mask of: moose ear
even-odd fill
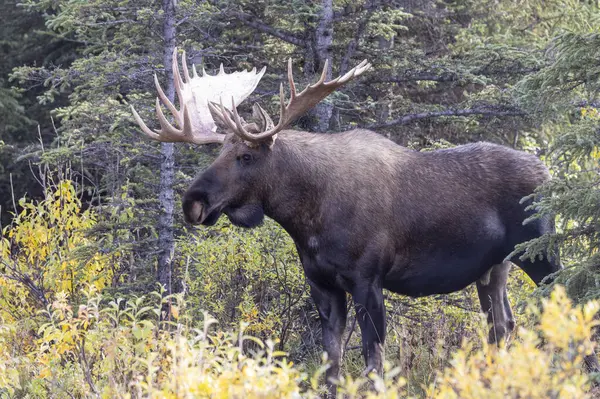
[[[272,120],[262,107],[256,102],[253,106],[253,110],[252,115],[254,122],[250,124],[246,127],[249,132],[254,133],[251,129],[255,129],[256,133],[260,133],[274,129],[275,125]],[[272,148],[276,138],[277,138],[277,134],[265,138],[262,142],[269,148]]]
[[[253,118],[258,127],[258,132],[264,132],[273,129],[275,126],[272,120],[269,116],[259,104],[255,103],[253,106]]]

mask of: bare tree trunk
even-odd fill
[[[326,73],[327,79],[331,79],[332,73],[332,69],[331,48],[333,40],[333,7],[332,0],[321,0],[322,7],[320,19],[316,32],[315,64],[315,68],[319,73],[324,65],[326,59],[330,60]],[[315,131],[324,132],[328,130],[333,108],[332,103],[322,102],[315,107],[314,115],[316,116],[316,122]]]
[[[157,271],[157,279],[169,295],[172,291],[172,261],[174,250],[174,231],[173,227],[174,197],[173,187],[174,181],[174,147],[172,143],[161,143],[161,150],[162,160],[160,170],[159,197],[160,213],[158,224],[159,252]],[[163,0],[164,19],[163,24],[164,46],[163,60],[165,68],[166,88],[165,92],[168,98],[173,102],[174,98],[174,86],[172,64],[172,56],[176,41],[175,7],[174,0]]]

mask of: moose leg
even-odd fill
[[[508,274],[511,267],[511,262],[505,262],[494,266],[476,283],[481,307],[483,312],[487,314],[488,323],[492,326],[489,333],[488,340],[491,343],[499,343],[508,334],[514,329],[515,324],[512,312],[507,296],[506,286]]]
[[[513,331],[515,327],[515,322],[510,303],[508,299],[507,290],[506,286],[505,285],[503,292],[504,304],[504,308],[507,318],[507,325],[508,331],[509,333]]]
[[[329,287],[325,288],[313,282],[309,281],[311,291],[311,295],[316,305],[320,317],[322,329],[322,337],[323,347],[328,356],[330,362],[330,366],[326,372],[326,379],[329,386],[331,395],[335,396],[336,389],[332,382],[335,382],[339,377],[339,372],[342,355],[342,337],[346,324],[347,311],[346,304],[346,292],[342,290]]]
[[[363,354],[366,366],[365,374],[367,375],[371,372],[382,373],[383,369],[384,352],[383,347],[385,340],[386,327],[384,302],[382,288],[372,284],[367,286],[360,286],[355,289],[353,293],[356,313],[362,335]]]

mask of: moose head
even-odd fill
[[[155,84],[159,95],[156,100],[156,112],[161,128],[156,131],[149,129],[132,106],[132,111],[143,132],[152,139],[165,142],[185,142],[195,144],[219,143],[223,145],[221,153],[211,166],[193,182],[183,198],[184,219],[191,224],[213,225],[224,212],[234,225],[253,228],[262,222],[265,212],[264,207],[272,184],[271,177],[277,174],[273,153],[277,153],[276,142],[277,134],[335,90],[367,71],[371,66],[366,60],[340,77],[326,82],[326,64],[320,78],[315,84],[309,85],[301,92],[297,93],[292,71],[292,60],[288,61],[288,78],[290,89],[290,98],[286,105],[283,82],[280,86],[280,115],[277,126],[259,104],[253,104],[253,123],[247,123],[238,115],[237,106],[252,93],[265,72],[266,67],[257,73],[255,67],[251,72],[244,71],[228,74],[224,72],[222,63],[219,74],[212,76],[204,72],[199,76],[194,65],[190,76],[185,59],[185,51],[182,55],[183,79],[180,73],[176,48],[173,54],[174,83],[181,109],[177,110],[164,93],[155,75]],[[165,117],[160,106],[159,98],[171,112],[178,127],[173,126]]]

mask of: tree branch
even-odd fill
[[[408,74],[401,76],[394,76],[386,77],[384,76],[372,79],[371,82],[374,83],[403,83],[415,81],[424,81],[447,82],[459,80],[456,74],[448,72],[437,74],[426,72],[418,72],[420,73]]]
[[[486,108],[473,108],[473,109],[451,110],[437,111],[409,114],[403,116],[399,118],[380,123],[371,124],[364,127],[367,129],[373,129],[407,124],[417,120],[434,118],[438,117],[455,116],[467,116],[471,115],[494,116],[523,116],[527,115],[525,112],[517,109],[501,110],[497,110]]]
[[[447,82],[457,81],[463,79],[458,73],[450,71],[437,73],[423,71],[425,72],[417,72],[407,71],[403,74],[405,75],[385,77],[386,76],[376,77],[370,81],[374,83],[404,83],[416,81],[424,81]],[[505,69],[493,70],[487,66],[477,70],[473,71],[464,76],[493,75],[500,76],[514,74],[525,74],[539,71],[540,68],[527,68],[511,70],[512,69]]]
[[[11,265],[7,260],[0,259],[0,264],[9,270],[12,274],[2,273],[3,277],[10,279],[19,283],[26,287],[29,291],[33,298],[37,299],[44,307],[47,307],[49,303],[48,299],[46,297],[43,287],[38,287],[30,277],[30,276],[26,274],[21,272],[17,266]]]
[[[305,40],[302,39],[296,36],[291,33],[278,29],[274,28],[271,26],[250,15],[240,12],[232,12],[231,15],[239,19],[243,23],[248,26],[256,29],[264,33],[271,35],[289,43],[302,47],[305,47]]]

